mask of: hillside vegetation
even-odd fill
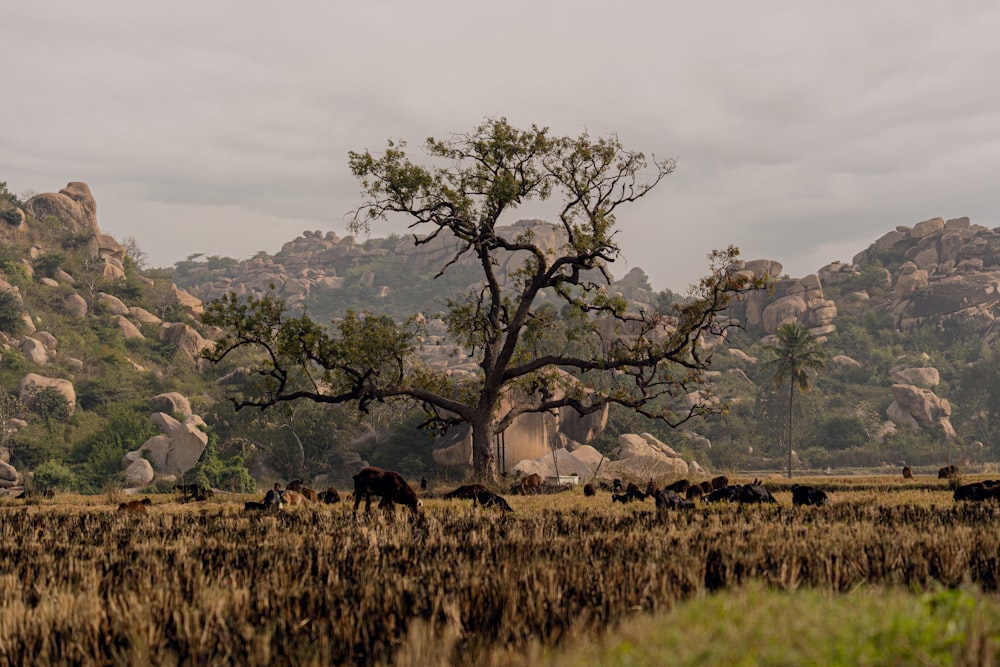
[[[199,465],[182,475],[222,488],[249,489],[256,483],[300,478],[344,486],[362,461],[397,469],[410,477],[461,477],[462,471],[439,468],[431,458],[435,440],[416,428],[423,416],[402,405],[384,405],[361,417],[349,407],[296,404],[282,409],[234,411],[225,396],[240,372],[237,363],[210,366],[199,358],[199,345],[210,345],[213,335],[197,318],[202,302],[226,292],[261,293],[272,288],[289,304],[324,322],[361,308],[401,319],[421,312],[436,338],[426,349],[460,372],[475,372],[441,336],[434,317],[447,299],[475,284],[474,268],[456,264],[439,276],[448,248],[414,248],[410,237],[358,240],[308,231],[271,257],[263,253],[249,260],[193,256],[171,268],[149,269],[136,239],[117,241],[99,232],[94,205],[92,229],[73,221],[69,213],[26,202],[0,187],[0,329],[4,343],[0,375],[5,390],[0,401],[1,448],[8,463],[43,487],[90,492],[123,485],[123,458],[160,432],[152,420],[154,396],[175,392],[189,399],[192,414],[202,417],[208,443]],[[965,248],[978,248],[980,260],[944,260],[944,249],[922,282],[902,295],[901,285],[915,273],[908,266],[928,247],[945,247],[949,228],[938,229],[936,237],[882,239],[860,252],[854,263],[818,271],[822,292],[799,317],[814,318],[822,309],[827,320],[808,323],[820,332],[830,364],[795,401],[795,462],[800,469],[896,467],[904,462],[933,469],[948,462],[977,468],[999,459],[995,434],[1000,414],[1000,362],[987,306],[957,308],[990,272],[992,262],[981,241],[993,232],[965,223]],[[726,414],[687,423],[679,432],[626,411],[612,410],[606,427],[590,445],[610,454],[622,433],[649,433],[711,470],[782,470],[786,443],[787,391],[775,386],[765,366],[769,305],[788,297],[782,291],[795,281],[777,272],[776,292],[734,314],[748,323],[714,354],[714,391],[730,406]],[[681,297],[668,290],[655,291],[640,268],[633,268],[611,286],[637,309],[663,310]],[[898,412],[894,385],[912,385],[933,395],[936,422],[898,426],[889,415]],[[46,387],[27,396],[20,385],[32,373],[71,382],[74,400]],[[182,325],[197,335],[194,346],[173,334]],[[41,341],[45,359],[33,352]],[[129,311],[117,314],[115,300]]]

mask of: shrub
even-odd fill
[[[48,460],[40,465],[34,470],[33,477],[33,483],[39,490],[64,491],[71,490],[75,484],[75,476],[68,466],[56,460]]]

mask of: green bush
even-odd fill
[[[37,467],[34,471],[32,480],[34,486],[41,490],[62,491],[73,490],[76,480],[75,476],[70,468],[61,462],[54,460],[48,460]]]

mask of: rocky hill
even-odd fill
[[[0,488],[20,486],[24,470],[53,485],[95,492],[113,483],[136,488],[196,476],[230,487],[297,477],[341,483],[365,461],[395,467],[415,475],[459,474],[469,453],[461,432],[440,443],[413,431],[414,416],[388,407],[362,420],[347,409],[302,405],[285,412],[232,411],[224,396],[242,374],[238,364],[208,367],[197,357],[216,335],[198,320],[203,302],[229,292],[258,295],[274,289],[293,308],[304,307],[316,320],[327,321],[353,307],[403,317],[423,313],[429,331],[422,352],[427,363],[456,374],[478,372],[465,353],[447,340],[443,322],[435,319],[446,298],[477,284],[477,267],[458,262],[439,275],[456,251],[443,237],[416,247],[409,236],[364,240],[307,230],[272,256],[262,252],[248,260],[194,256],[170,268],[141,272],[124,244],[99,230],[96,201],[85,183],[70,183],[66,188],[21,202],[0,187],[0,341],[2,348],[0,414]],[[803,468],[956,461],[982,464],[1000,457],[1000,397],[1000,356],[994,354],[1000,293],[1000,232],[961,219],[936,218],[887,232],[848,262],[833,262],[804,277],[789,277],[777,260],[747,260],[743,270],[775,278],[773,292],[756,294],[733,313],[747,324],[715,358],[714,391],[731,406],[727,414],[672,429],[617,410],[580,421],[570,415],[525,417],[511,432],[524,471],[542,471],[548,460],[567,470],[618,470],[609,459],[642,458],[644,470],[698,471],[781,468],[787,404],[766,369],[766,346],[781,323],[799,320],[823,341],[831,363],[796,404],[796,459]],[[679,296],[653,290],[642,268],[634,268],[611,285],[636,309],[661,309]],[[505,235],[529,231],[555,248],[563,241],[556,226],[527,219],[502,231]],[[518,255],[501,258],[508,274],[518,267]],[[566,452],[555,457],[550,448],[557,439]]]

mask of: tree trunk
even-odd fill
[[[793,416],[792,409],[793,405],[794,381],[790,379],[789,409],[788,420],[788,478],[792,479],[792,424]]]
[[[498,479],[497,462],[494,450],[494,439],[491,433],[491,429],[484,425],[472,424],[472,441],[473,471],[476,478],[485,482],[495,483]]]

